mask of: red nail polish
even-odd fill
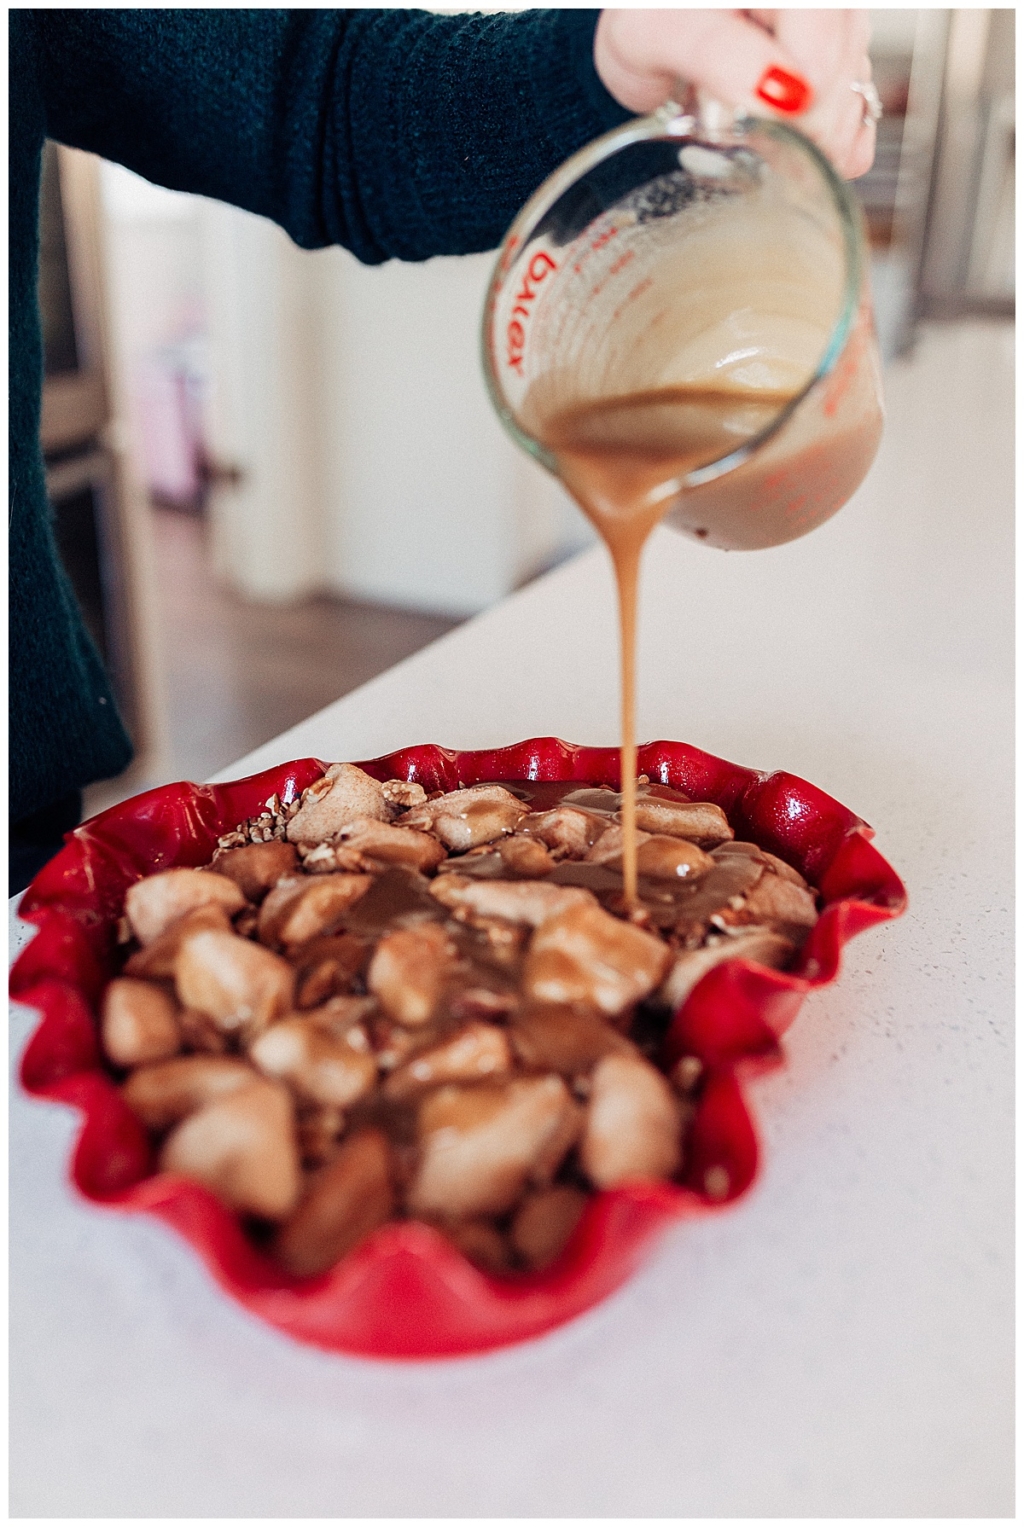
[[[756,89],[756,94],[764,101],[777,110],[791,114],[802,112],[809,106],[812,98],[812,89],[805,80],[778,67],[772,67],[765,72]]]

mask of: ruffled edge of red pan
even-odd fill
[[[683,1217],[714,1213],[748,1190],[758,1171],[759,1147],[743,1084],[752,1074],[783,1062],[779,1042],[808,991],[836,979],[843,945],[858,932],[903,913],[907,897],[900,879],[872,845],[868,824],[818,788],[788,773],[756,773],[682,743],[661,741],[640,748],[638,768],[652,779],[721,805],[736,832],[791,863],[821,892],[824,907],[793,971],[778,972],[737,959],[708,972],[674,1016],[666,1041],[666,1060],[686,1053],[702,1059],[706,1077],[691,1132],[685,1178],[678,1183],[639,1182],[596,1194],[558,1263],[541,1273],[499,1279],[480,1271],[439,1234],[417,1222],[393,1223],[376,1232],[326,1275],[301,1281],[288,1275],[250,1243],[237,1220],[207,1189],[178,1176],[154,1173],[149,1140],[104,1068],[97,1043],[96,1011],[112,966],[125,889],[137,879],[160,868],[208,863],[218,837],[260,810],[273,793],[286,804],[325,770],[321,760],[304,759],[225,785],[172,784],[144,793],[82,824],[26,890],[18,912],[39,930],[11,970],[11,995],[41,1014],[21,1060],[20,1080],[28,1093],[76,1107],[83,1120],[69,1168],[70,1181],[87,1200],[110,1208],[156,1215],[192,1244],[220,1286],[252,1313],[294,1338],[321,1348],[376,1358],[440,1358],[485,1351],[540,1335],[585,1312],[624,1282],[665,1227]],[[618,749],[577,747],[548,736],[493,750],[457,752],[426,743],[359,764],[374,777],[417,780],[429,791],[504,779],[568,780],[619,786]]]

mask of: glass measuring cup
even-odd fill
[[[484,308],[483,347],[485,378],[498,415],[518,443],[563,480],[593,518],[593,496],[630,501],[634,514],[665,522],[716,546],[750,549],[784,543],[833,515],[858,486],[874,457],[881,431],[881,390],[858,206],[822,154],[805,137],[780,122],[731,116],[711,102],[687,111],[671,101],[649,117],[630,122],[583,148],[548,179],[518,214],[502,245]]]
[[[658,520],[723,548],[758,548],[787,542],[828,518],[853,493],[872,461],[881,432],[881,395],[859,215],[846,188],[814,145],[781,123],[736,117],[694,95],[692,111],[670,103],[651,116],[626,124],[572,156],[529,200],[506,235],[488,292],[483,321],[483,365],[493,403],[514,438],[562,480],[599,531],[613,559],[618,594],[622,661],[621,803],[623,900],[629,913],[640,905],[636,827],[635,649],[640,554]]]

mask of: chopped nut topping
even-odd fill
[[[261,844],[279,841],[284,838],[288,820],[298,809],[298,802],[294,801],[286,805],[282,804],[275,793],[268,799],[262,812],[246,820],[234,831],[221,837],[218,841],[218,853],[252,844]]]
[[[427,800],[426,792],[419,783],[397,780],[389,780],[382,784],[382,793],[386,802],[392,809],[405,811],[421,805]]]

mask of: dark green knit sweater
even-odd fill
[[[521,203],[563,157],[628,116],[600,85],[591,60],[596,11],[569,10],[469,16],[390,10],[16,10],[10,12],[10,768],[12,820],[37,811],[81,785],[120,772],[131,756],[109,685],[55,553],[38,444],[42,351],[36,293],[41,149],[47,136],[122,163],[156,183],[228,201],[277,221],[303,248],[339,243],[368,263],[484,250],[496,246]]]

